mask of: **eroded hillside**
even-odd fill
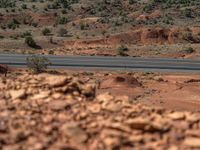
[[[0,6],[0,50],[6,52],[31,53],[68,54],[105,55],[121,55],[142,56],[180,57],[196,57],[199,55],[200,29],[199,25],[200,17],[200,2],[197,0],[137,0],[82,0],[34,0],[30,1],[26,0],[20,1],[11,0],[7,1],[1,1]],[[127,47],[129,51],[127,51],[122,47]],[[26,40],[27,37],[33,37],[30,39]],[[155,44],[153,49],[150,45]]]

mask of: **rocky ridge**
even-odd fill
[[[15,79],[0,77],[0,149],[7,150],[45,150],[43,149],[56,150],[115,150],[119,149],[126,150],[130,149],[159,150],[164,149],[173,150],[200,149],[200,114],[196,112],[183,111],[185,112],[165,110],[157,107],[152,108],[135,102],[131,100],[126,96],[119,96],[115,97],[107,93],[95,96],[95,85],[92,83],[86,83],[72,76],[42,74],[40,75],[21,75]]]

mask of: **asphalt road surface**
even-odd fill
[[[177,59],[155,58],[147,58],[125,57],[111,57],[105,56],[107,57],[99,56],[61,56],[45,55],[50,61],[52,63],[51,68],[71,68],[90,69],[111,70],[120,70],[135,71],[139,70],[146,71],[158,71],[163,72],[161,71],[172,72],[200,72],[200,61],[196,60],[182,59]],[[0,54],[0,64],[5,64],[16,67],[26,67],[26,58],[30,56],[31,55],[15,54]]]

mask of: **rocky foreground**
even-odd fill
[[[21,75],[15,78],[0,78],[0,149],[5,150],[43,150],[47,149],[52,150],[126,150],[134,149],[138,150],[179,150],[200,149],[200,113],[187,111],[183,112],[165,110],[161,108],[155,107],[150,108],[142,104],[136,103],[125,96],[121,96],[115,97],[107,93],[96,95],[94,83],[85,83],[76,78],[70,76],[42,74],[40,75]]]

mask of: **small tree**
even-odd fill
[[[25,42],[29,47],[36,48],[37,46],[36,42],[34,40],[31,36],[26,36],[25,38]]]
[[[51,63],[49,62],[51,61],[47,60],[49,59],[43,56],[39,56],[33,55],[34,56],[27,57],[27,66],[32,73],[36,74],[44,72]]]
[[[45,36],[49,35],[51,32],[52,31],[48,28],[45,28],[42,30],[42,34]]]
[[[129,50],[126,46],[122,45],[120,45],[117,49],[118,54],[122,56],[125,56],[127,54],[125,52]]]

